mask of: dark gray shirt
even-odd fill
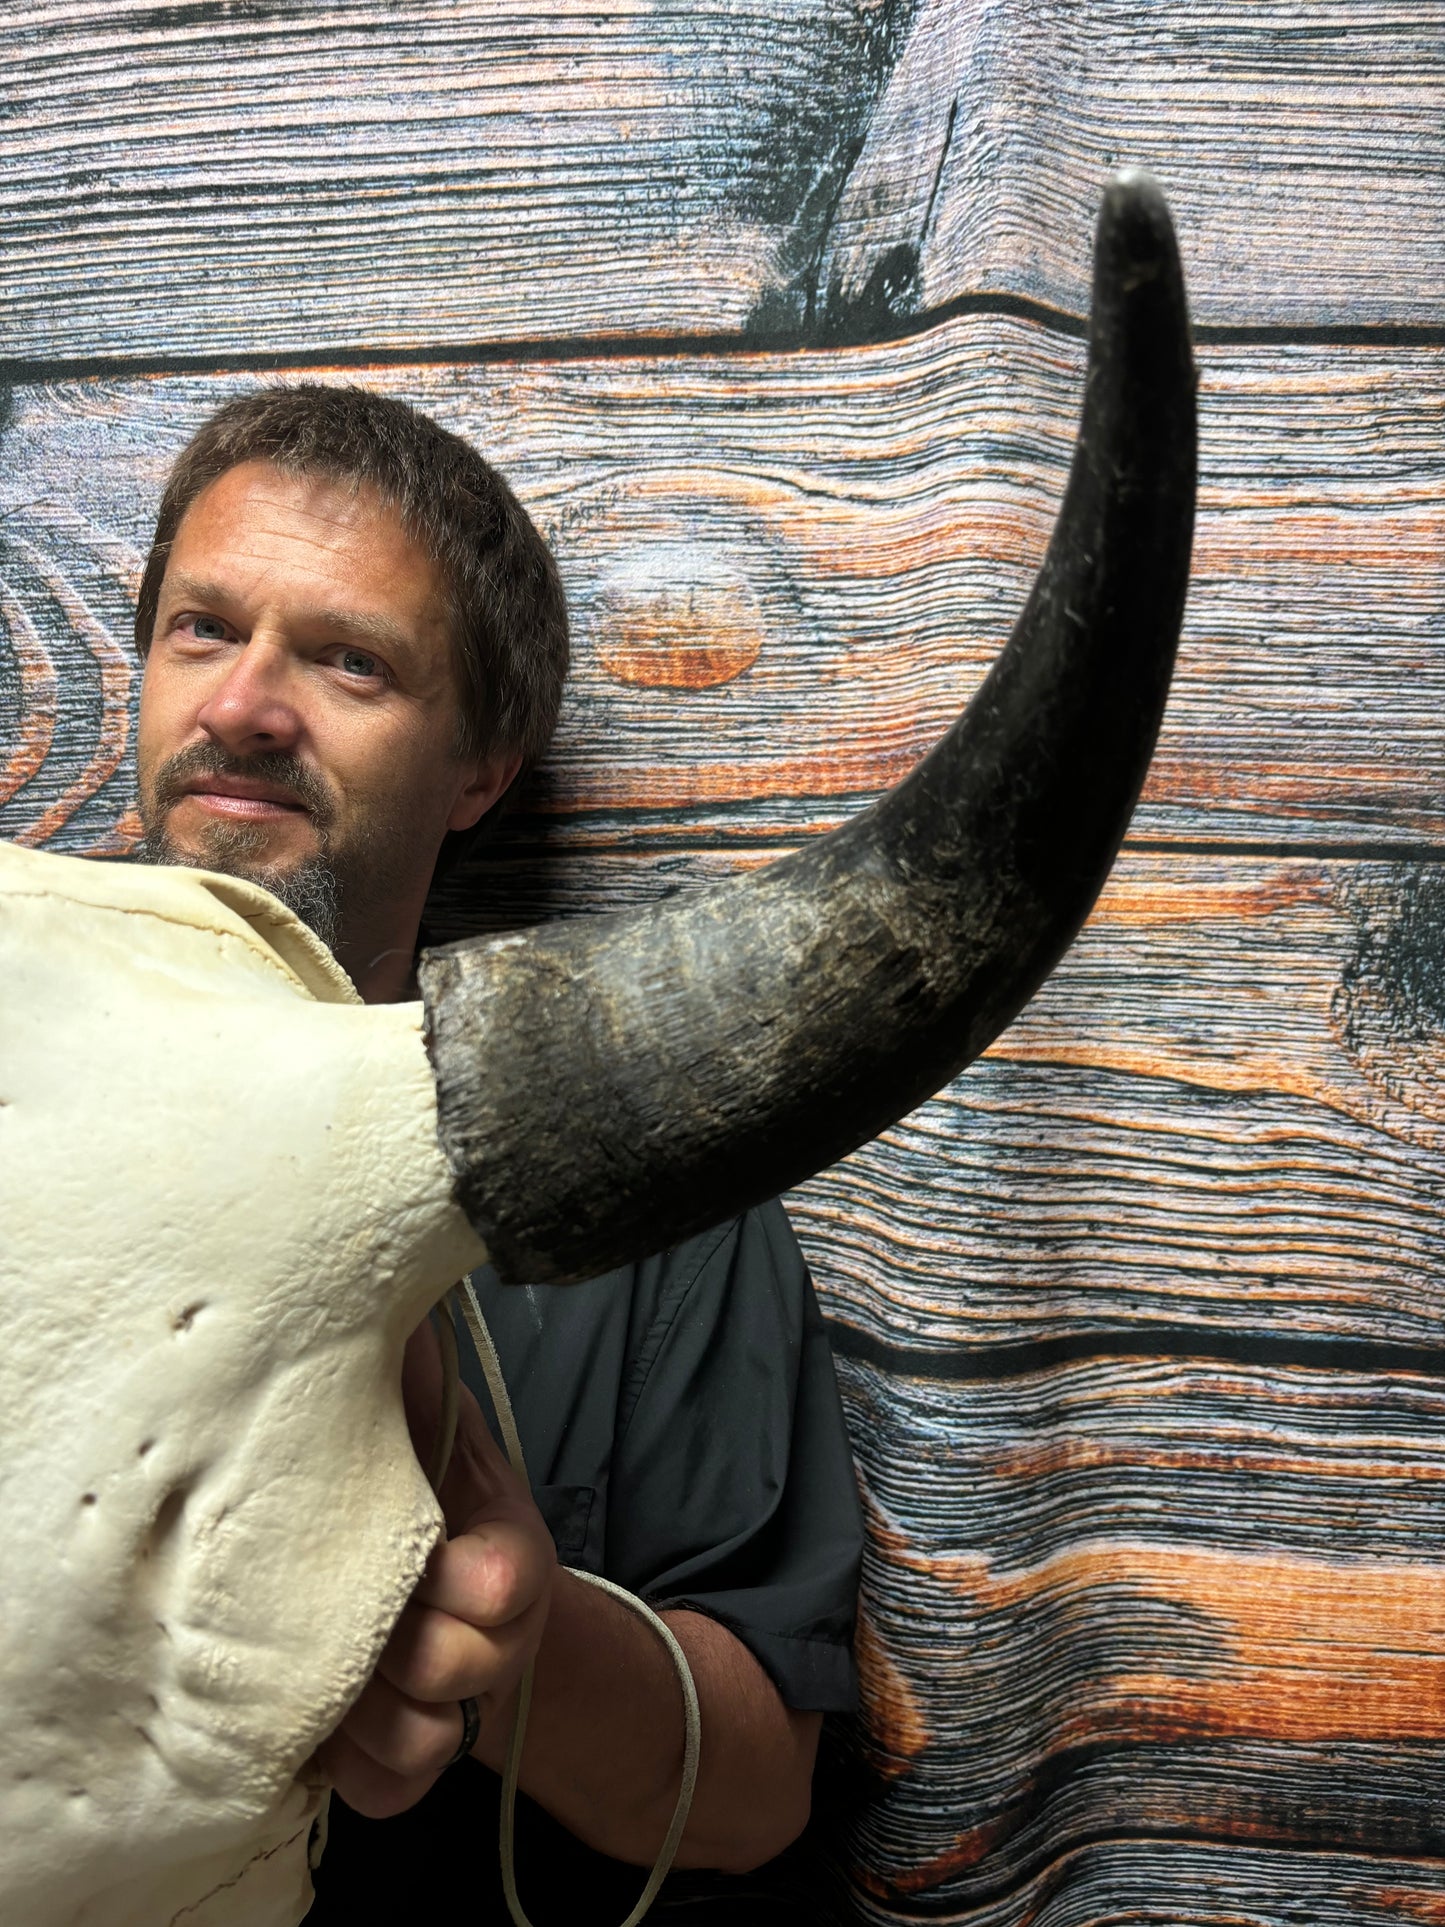
[[[511,1394],[534,1493],[565,1564],[602,1573],[654,1604],[692,1608],[725,1624],[756,1656],[789,1706],[843,1712],[855,1703],[851,1642],[862,1542],[861,1510],[826,1335],[803,1259],[781,1205],[773,1203],[638,1265],[574,1287],[502,1287],[487,1269],[474,1279]],[[456,1896],[458,1876],[479,1919],[506,1919],[495,1874],[496,1780],[470,1761],[448,1773],[410,1815],[386,1822],[363,1822],[333,1800],[332,1838],[320,1872],[313,1924],[370,1917],[424,1920]],[[605,1910],[614,1892],[624,1912],[642,1877],[582,1848],[545,1816],[519,1802],[519,1883],[532,1920],[572,1918],[581,1897]],[[462,1334],[462,1375],[491,1416],[479,1364]]]

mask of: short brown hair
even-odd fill
[[[263,459],[295,474],[314,475],[372,488],[397,511],[408,536],[426,552],[439,572],[447,598],[461,711],[459,753],[469,757],[521,753],[524,771],[540,758],[554,730],[569,660],[566,602],[554,561],[539,532],[501,475],[463,440],[406,403],[354,386],[308,382],[264,387],[221,405],[183,449],[169,475],[140,586],[134,634],[142,657],[150,647],[162,582],[175,534],[188,508],[211,481],[244,462]]]

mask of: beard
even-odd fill
[[[215,743],[192,744],[160,765],[150,786],[142,784],[139,806],[143,830],[136,852],[139,860],[155,864],[205,868],[260,885],[272,893],[334,951],[342,937],[347,901],[356,895],[374,838],[364,833],[351,839],[344,853],[335,847],[336,802],[322,780],[298,759],[285,752],[263,752],[250,757],[233,756]],[[287,789],[308,809],[320,845],[315,853],[282,866],[266,856],[267,832],[263,826],[224,822],[206,825],[194,847],[180,846],[165,826],[170,809],[186,794],[190,781],[201,775],[247,777]]]

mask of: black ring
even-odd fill
[[[460,1743],[456,1751],[446,1764],[447,1769],[458,1764],[470,1754],[479,1737],[481,1728],[481,1717],[477,1697],[469,1697],[458,1702],[463,1718],[463,1731]]]

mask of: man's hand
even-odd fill
[[[375,1819],[401,1812],[421,1798],[455,1754],[464,1729],[458,1701],[475,1695],[483,1717],[474,1756],[499,1773],[505,1755],[521,1673],[541,1647],[520,1786],[590,1847],[646,1867],[658,1852],[677,1796],[683,1748],[681,1700],[671,1664],[654,1633],[617,1602],[557,1566],[553,1543],[539,1512],[497,1447],[472,1395],[462,1386],[456,1446],[439,1495],[451,1537],[436,1551],[361,1697],[318,1755],[323,1770],[350,1806]],[[724,1627],[681,1608],[664,1614],[688,1657],[699,1696],[705,1741],[691,1814],[677,1864],[745,1871],[782,1850],[804,1825],[821,1716],[787,1709],[751,1652]],[[424,1324],[409,1341],[402,1379],[408,1417],[419,1459],[430,1463],[440,1410],[441,1368],[434,1332]]]
[[[497,1447],[471,1393],[462,1385],[456,1446],[439,1494],[450,1537],[436,1549],[382,1656],[376,1672],[337,1732],[320,1748],[320,1765],[349,1806],[375,1819],[403,1811],[421,1798],[455,1754],[464,1730],[459,1702],[469,1696],[478,1699],[486,1752],[494,1756],[504,1744],[522,1672],[538,1651],[547,1618],[556,1566],[553,1541],[530,1496]],[[407,1346],[402,1385],[412,1436],[423,1464],[429,1459],[441,1407],[441,1366],[435,1334],[428,1322],[417,1329]]]

